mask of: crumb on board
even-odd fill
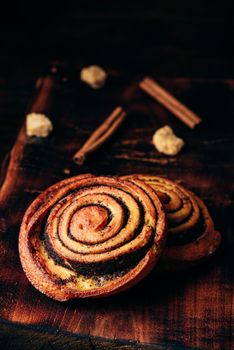
[[[64,168],[63,172],[65,173],[63,174],[69,175],[71,173],[70,169],[66,168]]]

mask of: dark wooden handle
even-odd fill
[[[28,112],[45,113],[45,114],[50,112],[53,102],[56,83],[56,77],[53,75],[49,75],[44,77],[40,78],[40,85],[37,92],[35,97],[32,102],[29,106]]]
[[[3,175],[4,180],[1,184],[0,195],[0,202],[1,210],[4,209],[8,199],[12,193],[12,191],[16,191],[15,182],[19,175],[19,170],[17,166],[21,161],[24,154],[24,150],[27,144],[27,137],[25,131],[25,125],[24,123],[18,134],[17,141],[11,151],[7,158],[8,167],[5,165],[5,178]],[[49,75],[41,78],[39,89],[36,93],[35,97],[29,105],[26,113],[34,112],[41,113],[47,113],[51,110],[53,103],[54,99],[54,95],[56,83],[56,77],[52,75]]]

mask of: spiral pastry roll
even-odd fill
[[[155,191],[143,181],[137,179],[133,182],[116,178],[104,177],[96,177],[89,174],[78,176],[62,181],[51,187],[38,196],[30,206],[24,216],[20,231],[19,244],[20,259],[24,270],[28,278],[35,287],[51,298],[62,301],[77,297],[96,297],[109,295],[125,289],[136,283],[152,270],[160,254],[165,240],[166,226],[165,214],[161,203]]]
[[[167,270],[184,269],[199,262],[213,254],[220,245],[221,237],[220,233],[215,231],[213,221],[204,202],[194,194],[183,187],[169,180],[155,176],[147,175],[130,175],[123,178],[130,179],[134,183],[136,179],[143,181],[154,189],[160,199],[167,214],[168,230],[166,247],[162,255],[160,262],[160,268]]]

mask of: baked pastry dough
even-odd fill
[[[166,225],[165,214],[161,202],[153,189],[143,181],[137,179],[133,182],[116,178],[100,177],[87,174],[70,178],[62,181],[49,188],[37,197],[29,207],[24,216],[20,231],[19,244],[20,259],[24,270],[31,283],[41,292],[54,299],[62,301],[78,297],[99,297],[109,295],[128,288],[140,280],[152,270],[161,253],[164,244],[166,232]]]
[[[164,270],[169,270],[186,269],[212,255],[220,245],[221,237],[220,233],[215,230],[213,221],[203,201],[190,191],[179,185],[169,180],[155,176],[135,174],[123,177],[130,180],[134,183],[136,179],[143,181],[152,187],[160,198],[167,215],[168,227],[167,242],[164,251],[160,260],[160,268]]]

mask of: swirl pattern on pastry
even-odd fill
[[[156,192],[162,203],[167,215],[168,226],[167,245],[162,255],[161,260],[164,264],[165,269],[180,269],[187,268],[190,264],[194,264],[213,254],[220,245],[221,237],[220,233],[215,230],[213,221],[203,201],[194,194],[183,187],[167,179],[151,175],[146,175],[136,174],[124,177],[133,181],[137,178],[151,186]]]
[[[152,188],[140,180],[134,182],[108,177],[97,177],[87,174],[67,179],[49,188],[36,198],[26,212],[21,226],[19,242],[19,249],[22,266],[28,278],[35,287],[45,294],[57,300],[66,300],[77,297],[95,297],[107,295],[126,289],[144,277],[154,266],[161,252],[165,240],[166,224],[165,215],[160,200]]]

